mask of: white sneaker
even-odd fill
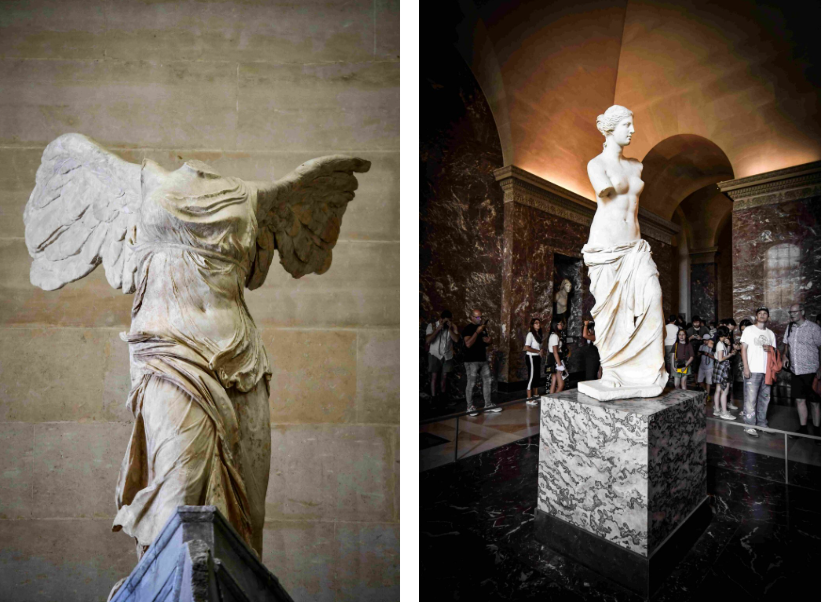
[[[535,406],[539,405],[539,401],[538,398],[531,398],[526,401],[526,404],[531,406]]]
[[[714,409],[713,407],[713,415],[717,417],[721,417],[721,413],[720,409],[715,407]]]
[[[738,410],[739,408],[733,404],[728,402],[727,407],[730,410]]]
[[[719,415],[720,418],[726,420],[736,420],[736,417],[729,413],[730,412],[726,412]]]
[[[491,407],[488,409],[486,409],[486,413],[498,413],[503,411],[504,410],[500,407]]]
[[[479,413],[476,407],[475,406],[471,406],[467,409],[469,413],[470,414],[468,415],[473,417],[478,415]]]
[[[744,432],[753,437],[758,438],[759,435],[757,430],[755,429],[745,429]]]

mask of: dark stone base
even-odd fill
[[[179,506],[135,568],[113,596],[110,602],[246,602],[250,601],[269,602],[293,602],[276,577],[266,568],[253,551],[214,506]]]
[[[537,509],[535,511],[535,538],[552,549],[581,563],[611,580],[648,599],[660,586],[703,533],[711,521],[712,515],[707,496],[698,507],[650,557],[646,558]]]

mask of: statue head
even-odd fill
[[[569,293],[571,292],[573,287],[571,282],[567,279],[563,279],[561,286],[562,289]]]
[[[606,142],[603,146],[607,145],[608,138],[613,137],[616,142],[621,146],[629,145],[631,137],[634,132],[633,123],[633,112],[624,107],[619,105],[613,105],[606,110],[604,114],[597,116],[597,128],[606,138]]]

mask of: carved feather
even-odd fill
[[[124,286],[124,239],[130,216],[139,213],[141,201],[140,182],[141,165],[124,161],[92,140],[80,134],[66,134],[54,140],[46,147],[36,177],[36,184],[24,211],[26,245],[32,258],[31,282],[45,290],[55,290],[88,274],[103,262],[108,281],[115,288],[124,288],[124,292],[133,292],[133,285]]]
[[[366,173],[370,168],[370,161],[344,156],[326,156],[306,162],[285,177],[273,183],[251,182],[257,192],[257,217],[259,228],[257,243],[257,256],[247,282],[248,288],[255,289],[263,284],[273,257],[273,248],[277,248],[282,266],[295,278],[312,273],[321,274],[328,270],[332,261],[332,250],[338,239],[343,215],[358,186],[354,173]]]

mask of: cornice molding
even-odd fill
[[[505,203],[518,203],[589,227],[596,211],[596,203],[584,197],[513,165],[509,165],[495,170],[494,175],[503,190]],[[671,245],[672,239],[680,230],[679,226],[640,207],[638,217],[642,234]]]
[[[699,248],[689,251],[691,264],[703,264],[716,263],[716,254],[720,248],[716,246],[711,247]]]
[[[719,190],[727,195],[734,203],[733,211],[739,211],[765,205],[786,202],[820,195],[822,188],[820,184],[820,160],[784,169],[773,171],[735,180],[724,181],[717,184]]]

